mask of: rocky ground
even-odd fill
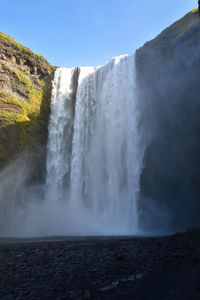
[[[0,247],[0,299],[4,300],[25,299],[118,299],[192,299],[200,299],[200,233],[194,230],[190,232],[167,237],[155,238],[83,238],[28,241],[1,240]]]

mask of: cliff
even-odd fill
[[[162,228],[166,226],[170,230],[177,230],[189,226],[200,226],[199,214],[200,210],[200,132],[200,19],[196,10],[194,10],[165,30],[153,40],[147,43],[136,52],[137,83],[140,100],[140,108],[142,112],[141,128],[143,132],[146,149],[144,156],[144,164],[141,179],[140,200],[139,205],[141,226],[146,229]]]
[[[49,117],[51,92],[51,82],[53,75],[54,68],[47,62],[45,58],[35,53],[23,46],[7,35],[0,33],[0,165],[2,165],[17,154],[28,149],[33,157],[39,157],[42,162],[45,154],[45,147],[47,136],[48,121]]]

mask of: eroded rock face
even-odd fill
[[[22,71],[23,72],[27,75],[33,75],[35,78],[47,81],[51,80],[53,68],[46,60],[44,57],[33,52],[29,49],[25,47],[17,42],[12,38],[7,35],[0,33],[0,59],[2,64],[3,60],[6,64],[10,65],[14,65],[17,69]]]
[[[41,56],[32,52],[32,51],[18,43],[12,38],[0,32],[0,166],[3,165],[14,156],[23,151],[28,149],[33,154],[44,161],[44,155],[47,136],[48,122],[50,109],[51,87],[51,81],[53,77],[54,68]]]
[[[191,225],[200,226],[200,171],[200,67],[200,20],[197,12],[191,12],[168,28],[152,41],[147,43],[136,52],[137,79],[140,102],[143,117],[141,121],[146,148],[144,160],[144,166],[141,178],[141,187],[139,207],[140,213],[140,226],[146,229],[168,229],[177,230]]]

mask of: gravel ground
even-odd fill
[[[33,299],[118,299],[157,299],[161,300],[166,299],[196,300],[200,299],[200,232],[195,230],[188,233],[165,237],[149,238],[129,238],[123,237],[111,238],[64,238],[48,240],[0,240],[0,300]]]

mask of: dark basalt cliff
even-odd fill
[[[189,13],[184,17],[165,30],[153,40],[147,43],[136,52],[137,83],[140,100],[140,108],[142,112],[141,129],[142,127],[146,147],[142,174],[139,206],[140,212],[140,223],[143,228],[147,229],[168,227],[168,229],[177,230],[191,225],[200,226],[200,103],[200,20],[197,10]]]
[[[30,156],[38,158],[44,162],[46,140],[50,107],[51,89],[51,82],[53,75],[54,68],[47,62],[45,58],[35,53],[23,46],[7,35],[0,33],[0,167],[8,161],[22,151],[27,150],[31,154]]]

